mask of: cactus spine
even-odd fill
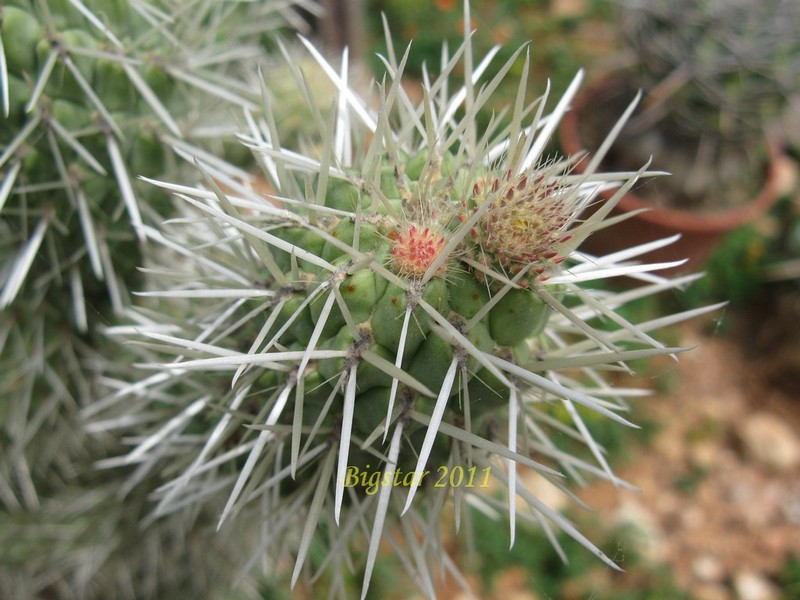
[[[544,158],[544,146],[580,82],[580,75],[545,119],[546,95],[527,105],[524,100],[527,60],[509,125],[492,120],[486,132],[477,131],[476,113],[521,54],[521,50],[484,80],[492,56],[474,62],[468,38],[452,57],[445,57],[440,75],[424,84],[423,100],[416,105],[400,84],[407,53],[399,61],[390,45],[386,83],[377,87],[377,110],[348,86],[347,55],[338,71],[306,44],[339,92],[337,111],[326,120],[313,104],[320,132],[300,151],[282,146],[274,123],[253,121],[249,144],[257,153],[274,193],[265,198],[243,185],[224,193],[215,182],[217,168],[204,164],[205,184],[194,188],[158,181],[185,201],[186,218],[165,228],[146,296],[154,301],[148,309],[128,313],[135,323],[141,361],[154,376],[119,381],[120,394],[104,403],[109,430],[135,433],[133,449],[118,462],[172,475],[158,493],[157,514],[168,515],[188,504],[224,502],[219,527],[254,519],[264,526],[263,551],[276,558],[287,540],[297,549],[292,580],[330,568],[334,590],[347,597],[340,574],[347,568],[348,548],[365,547],[366,572],[361,595],[366,596],[379,544],[385,535],[425,594],[434,597],[431,563],[454,567],[442,554],[439,523],[445,499],[455,500],[457,520],[469,520],[469,506],[507,511],[512,545],[518,519],[533,520],[549,531],[561,528],[613,568],[617,567],[562,517],[526,490],[516,473],[524,465],[555,486],[596,475],[620,484],[582,417],[589,410],[625,426],[626,397],[639,392],[607,386],[600,371],[636,358],[677,352],[652,339],[649,330],[687,315],[635,326],[613,312],[626,301],[684,284],[657,276],[660,265],[631,263],[647,246],[608,257],[590,257],[576,250],[583,239],[602,226],[614,202],[644,173],[572,176],[569,161]],[[429,473],[475,466],[486,471],[509,492],[504,500],[464,486],[437,489]],[[634,292],[611,293],[585,288],[583,283],[626,274],[648,283]],[[606,186],[622,186],[615,199],[584,221],[582,209]],[[558,447],[563,432],[585,444],[587,456],[573,456]],[[309,552],[314,535],[328,552],[310,567]],[[572,422],[565,425],[553,417],[554,406],[564,406]],[[462,65],[466,69],[464,86],[453,83],[452,73]],[[619,326],[614,332],[598,329],[597,316]],[[109,332],[127,340],[132,330],[122,326]],[[135,413],[140,424],[129,428],[121,420]]]
[[[225,563],[186,546],[184,531],[204,519],[199,514],[144,528],[147,489],[129,485],[126,503],[120,503],[121,480],[97,475],[96,462],[117,451],[115,439],[86,437],[79,411],[88,410],[103,392],[102,377],[109,377],[127,360],[125,352],[111,348],[97,332],[128,304],[128,290],[138,287],[144,232],[171,212],[169,200],[137,177],[179,177],[180,155],[222,154],[232,137],[234,120],[245,109],[253,109],[260,92],[247,84],[243,75],[254,71],[262,53],[261,36],[295,16],[293,2],[218,2],[206,0],[133,1],[111,0],[13,0],[0,3],[0,100],[0,238],[0,387],[5,391],[0,407],[0,544],[5,550],[0,572],[0,596],[17,598],[52,597],[70,598],[175,597],[196,593],[214,595],[214,576]]]

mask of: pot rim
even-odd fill
[[[631,190],[623,196],[617,205],[618,210],[629,212],[644,209],[637,217],[645,221],[670,227],[678,230],[698,232],[721,232],[731,230],[752,220],[769,209],[778,197],[779,181],[778,161],[783,152],[780,144],[773,137],[765,136],[768,161],[764,184],[760,189],[754,200],[742,206],[717,212],[697,212],[673,208],[655,207]],[[579,130],[579,117],[583,109],[590,104],[593,96],[600,90],[614,84],[619,79],[618,75],[610,74],[589,85],[576,96],[572,106],[562,117],[559,128],[559,135],[564,152],[570,157],[587,151],[581,140]],[[575,163],[574,168],[577,173],[584,173],[588,160],[584,158]],[[601,197],[608,199],[612,197],[616,190],[612,189],[601,192]]]

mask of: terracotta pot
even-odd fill
[[[763,187],[751,202],[740,207],[720,212],[702,212],[656,207],[634,192],[626,194],[615,208],[613,215],[643,209],[648,209],[616,225],[592,234],[582,248],[592,253],[604,254],[642,243],[678,234],[682,237],[673,244],[642,256],[642,261],[661,262],[689,259],[683,266],[661,273],[672,273],[696,270],[711,253],[720,240],[729,232],[749,222],[769,210],[779,196],[779,189],[777,160],[781,153],[775,143],[767,143],[769,162]],[[613,87],[618,79],[610,77],[599,81],[577,96],[571,110],[564,115],[559,131],[562,148],[570,156],[591,148],[586,147],[580,126],[583,112],[597,107],[603,99],[614,93]],[[576,165],[576,171],[583,172],[588,162],[587,158]],[[640,166],[615,166],[614,170],[637,170]],[[620,115],[609,115],[609,129]],[[615,193],[611,190],[602,195],[608,199]],[[654,156],[654,168],[658,169],[658,157]],[[671,177],[680,177],[681,173],[673,173]]]

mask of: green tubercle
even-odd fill
[[[544,328],[549,315],[549,307],[536,297],[534,293],[528,290],[518,289],[511,289],[489,312],[488,321],[491,334],[495,341],[502,346],[514,346],[533,336],[538,335]]]

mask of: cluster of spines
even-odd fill
[[[116,311],[125,303],[125,285],[136,274],[135,247],[121,245],[121,241],[143,240],[142,223],[156,220],[170,209],[165,201],[136,179],[140,176],[159,177],[174,171],[176,155],[203,155],[199,146],[209,145],[200,130],[212,119],[217,132],[234,139],[230,110],[255,109],[257,94],[235,71],[239,62],[247,62],[255,71],[259,52],[259,27],[249,28],[243,33],[237,22],[266,22],[276,10],[293,11],[291,3],[282,9],[269,3],[231,3],[224,7],[208,3],[174,2],[173,14],[144,2],[32,0],[2,5],[3,72],[1,78],[5,115],[0,126],[0,168],[6,167],[0,193],[0,207],[17,252],[0,257],[4,264],[0,306],[9,306],[30,279],[40,288],[64,277],[69,270],[81,280],[70,289],[77,310],[85,312],[81,290],[92,304],[102,301],[90,289],[98,281],[105,281],[107,295]],[[219,141],[214,142],[214,152],[224,148]]]
[[[567,258],[569,249],[566,245],[573,235],[566,229],[576,215],[576,207],[565,200],[560,190],[559,179],[543,169],[533,176],[525,173],[514,176],[509,172],[502,176],[493,176],[474,183],[472,199],[462,202],[462,214],[458,218],[463,222],[484,203],[491,202],[491,209],[471,228],[469,236],[472,257],[487,268],[502,272],[512,279],[520,275],[519,284],[529,288],[536,279],[540,280]]]
[[[263,33],[284,25],[296,2],[250,2],[75,0],[12,0],[0,3],[0,94],[3,114],[0,118],[0,341],[0,385],[7,394],[1,410],[5,428],[0,445],[0,501],[5,509],[0,545],[13,549],[13,559],[0,565],[0,596],[110,598],[134,586],[128,597],[158,597],[193,593],[192,570],[199,594],[213,593],[196,571],[221,572],[231,565],[179,536],[203,519],[185,515],[144,528],[148,490],[108,476],[98,478],[95,462],[117,451],[117,442],[109,437],[88,438],[79,411],[90,410],[106,389],[102,381],[129,366],[130,354],[98,334],[98,329],[114,319],[129,302],[127,292],[140,286],[144,231],[171,211],[170,201],[137,176],[194,178],[194,168],[175,169],[187,157],[222,152],[227,138],[234,141],[233,117],[244,109],[255,109],[257,93],[241,75],[257,73]],[[10,539],[27,519],[26,545]],[[222,549],[227,542],[221,537],[199,543]],[[153,569],[152,556],[163,552],[164,564]],[[241,176],[240,166],[229,164],[226,172]],[[54,543],[48,539],[54,530],[66,532]],[[72,527],[91,520],[91,527]]]
[[[601,223],[608,209],[568,231],[580,209],[601,188],[624,180],[629,188],[636,176],[561,178],[564,165],[537,167],[544,144],[577,87],[578,77],[546,123],[540,109],[517,106],[514,121],[491,149],[485,139],[477,148],[476,111],[489,92],[476,101],[474,85],[492,57],[472,65],[469,39],[461,49],[474,69],[463,89],[445,94],[456,61],[448,60],[419,108],[404,96],[400,82],[405,56],[398,65],[392,49],[387,62],[395,82],[381,90],[381,112],[375,116],[347,85],[346,67],[340,73],[321,60],[322,67],[341,92],[338,113],[322,136],[321,156],[307,157],[281,147],[271,127],[254,123],[251,144],[261,155],[280,209],[243,189],[225,193],[165,184],[199,211],[165,228],[175,236],[155,236],[179,259],[165,264],[197,269],[178,278],[189,285],[160,293],[184,306],[134,314],[145,365],[159,372],[145,381],[120,382],[120,392],[103,402],[103,409],[121,410],[123,417],[107,419],[107,429],[126,429],[127,397],[135,396],[140,418],[131,452],[110,464],[136,464],[142,472],[161,471],[166,464],[177,474],[158,491],[159,515],[221,495],[228,498],[219,525],[247,507],[261,506],[260,518],[269,525],[263,547],[273,549],[292,523],[300,522],[293,582],[305,567],[314,532],[321,523],[331,534],[328,554],[318,567],[344,568],[350,538],[367,529],[369,540],[364,596],[386,520],[392,515],[405,536],[405,543],[390,541],[428,595],[434,595],[427,560],[438,560],[453,569],[438,549],[443,498],[430,489],[424,509],[412,501],[418,489],[396,492],[386,485],[376,497],[342,483],[348,464],[382,464],[385,471],[404,463],[419,471],[428,461],[451,466],[464,458],[483,467],[501,464],[493,476],[508,488],[507,499],[455,493],[458,515],[471,501],[488,512],[508,511],[512,544],[517,513],[542,526],[554,542],[553,523],[615,567],[565,519],[546,506],[517,481],[517,464],[531,467],[559,488],[561,475],[541,462],[557,465],[580,482],[585,474],[603,476],[619,485],[576,407],[581,406],[621,423],[629,390],[616,390],[602,383],[600,370],[627,360],[672,352],[645,333],[665,321],[636,326],[615,315],[615,306],[674,285],[655,277],[645,291],[618,295],[582,290],[577,282],[659,268],[614,262],[637,257],[641,248],[604,260],[571,253],[578,241]],[[528,249],[538,259],[509,278],[509,264],[522,252],[517,245],[483,261],[480,242],[469,235],[489,220],[506,184],[515,190],[507,200],[506,226],[520,229],[519,208],[546,212],[543,243],[558,243],[555,256]],[[564,436],[583,442],[600,466],[558,448]],[[477,179],[498,182],[495,192],[459,202]],[[599,313],[621,327],[609,334],[587,323]],[[447,139],[446,148],[464,144],[453,163],[464,169],[445,172],[448,154],[439,141]],[[550,405],[563,402],[572,424],[566,425],[551,415]],[[510,68],[516,54],[486,86],[490,91]],[[396,256],[407,259],[414,269],[391,267]],[[409,239],[422,243],[423,254],[410,252]],[[400,128],[390,128],[394,108],[401,114]],[[254,273],[268,285],[249,290]],[[207,424],[203,416],[222,407],[218,418]],[[531,511],[517,511],[517,492]],[[572,294],[569,309],[559,298],[561,292]],[[548,270],[523,279],[543,262]],[[522,127],[522,117],[534,113],[530,127]],[[176,312],[194,317],[180,320],[170,317]],[[453,117],[464,105],[463,123]],[[507,169],[527,175],[499,175]],[[364,518],[374,513],[371,531]],[[352,148],[366,148],[367,159]],[[566,182],[550,189],[550,180]],[[568,271],[559,260],[572,260]]]
[[[524,345],[543,331],[552,310],[531,291],[513,285],[493,286],[477,277],[474,268],[459,260],[462,250],[456,246],[426,282],[422,275],[435,263],[429,260],[412,274],[392,267],[398,242],[397,227],[426,237],[433,234],[410,223],[398,224],[380,213],[339,215],[341,197],[356,197],[355,189],[345,194],[338,183],[324,196],[332,206],[316,206],[316,210],[329,216],[276,222],[267,228],[272,241],[270,251],[286,285],[273,280],[262,308],[264,323],[236,320],[240,327],[226,330],[238,348],[250,348],[246,353],[225,354],[208,360],[236,365],[238,383],[230,393],[216,386],[224,402],[235,402],[244,392],[266,400],[252,407],[252,426],[263,429],[248,447],[220,522],[255,499],[244,492],[257,484],[256,466],[259,460],[281,460],[269,488],[256,487],[260,496],[275,488],[291,496],[291,490],[317,490],[329,477],[335,481],[334,522],[347,530],[354,516],[348,507],[364,510],[372,500],[361,486],[343,487],[345,469],[377,462],[421,473],[427,464],[452,464],[462,443],[492,449],[553,477],[552,470],[518,453],[515,445],[503,449],[502,434],[494,430],[494,412],[509,403],[509,395],[520,398],[531,381],[545,381],[517,365],[529,361]],[[197,491],[197,487],[171,485],[162,500],[163,511]],[[214,364],[200,360],[157,365],[164,369],[195,370]],[[186,413],[171,421],[170,427],[189,427],[193,415]],[[448,230],[431,249],[442,252],[454,233]],[[328,448],[319,470],[308,470],[309,462],[321,452]],[[472,456],[483,467],[491,465],[491,451]],[[581,400],[617,420],[621,418],[587,398]],[[411,502],[418,489],[412,487],[400,512],[412,509]],[[296,569],[301,569],[308,548],[301,542]],[[377,441],[392,434],[388,456]],[[380,533],[386,513],[379,513],[373,531]],[[317,524],[323,513],[315,512],[304,528]],[[361,204],[370,204],[369,189],[362,191]],[[239,419],[247,419],[239,403],[234,405]],[[270,442],[285,450],[266,453]],[[246,227],[245,222],[228,218],[235,227]],[[515,368],[530,379],[518,379]],[[515,481],[515,470],[503,477]],[[371,540],[370,554],[378,548]],[[153,456],[150,469],[160,460]],[[135,449],[133,457],[145,456]]]
[[[392,244],[390,252],[392,269],[400,275],[411,278],[421,278],[438,258],[444,249],[446,242],[446,237],[429,226],[420,226],[412,223],[403,226],[389,234]],[[439,268],[439,274],[444,273],[445,265]]]

